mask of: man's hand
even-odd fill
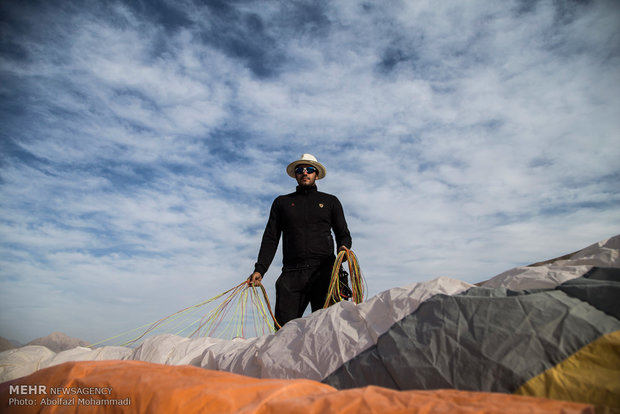
[[[262,279],[262,275],[258,272],[253,272],[248,279],[248,282],[250,286],[259,286],[263,283],[261,283]]]
[[[338,250],[339,254],[341,251],[345,251],[348,249],[343,245],[344,246],[340,246]],[[346,262],[347,260],[347,256],[345,253],[345,256],[343,258],[343,262]]]

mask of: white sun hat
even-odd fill
[[[295,168],[299,165],[309,165],[314,166],[317,170],[317,179],[321,179],[325,177],[326,173],[326,169],[322,164],[317,161],[316,157],[311,154],[305,153],[304,152],[298,160],[294,161],[287,166],[286,170],[288,175],[292,177],[292,178],[296,178],[295,172]]]

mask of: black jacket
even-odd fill
[[[298,186],[295,192],[287,195],[281,195],[274,200],[270,212],[269,219],[264,232],[255,269],[262,275],[266,273],[272,261],[277,249],[281,234],[283,234],[283,262],[284,266],[324,260],[334,256],[335,248],[331,230],[333,229],[336,239],[337,246],[351,247],[351,236],[346,223],[342,206],[335,196],[317,191],[316,185],[308,188]]]

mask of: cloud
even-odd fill
[[[473,2],[396,2],[380,7],[361,2],[133,2],[48,3],[3,1],[0,51],[1,195],[0,335],[25,341],[57,330],[92,341],[154,320],[230,288],[251,273],[270,205],[275,196],[292,191],[294,183],[283,170],[300,153],[313,152],[328,168],[328,176],[318,184],[320,189],[337,195],[343,204],[371,295],[389,288],[445,275],[476,283],[512,267],[564,254],[617,233],[619,226],[618,120],[619,6],[613,1],[552,3],[547,1],[495,3],[481,0]],[[271,297],[280,262],[278,255],[266,277]]]

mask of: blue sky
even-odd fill
[[[565,254],[620,232],[620,99],[620,4],[616,1],[388,1],[381,4],[359,1],[7,1],[0,2],[0,188],[0,336],[25,342],[56,330],[93,342],[172,313],[229,289],[251,274],[272,199],[293,190],[295,182],[285,174],[285,166],[305,151],[314,154],[329,170],[318,189],[337,195],[345,208],[356,251],[371,294],[444,275],[475,283],[513,267]],[[279,255],[264,280],[274,301],[273,284],[279,273]]]

